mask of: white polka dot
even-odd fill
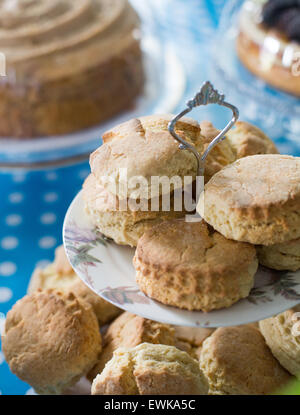
[[[0,287],[0,303],[8,302],[11,298],[12,298],[13,294],[11,289],[7,287]]]
[[[22,202],[23,198],[23,194],[18,192],[14,192],[16,193],[11,193],[9,196],[9,201],[12,203],[16,204]]]
[[[56,172],[47,172],[45,178],[46,176],[46,180],[49,181],[54,181],[58,179],[58,176]]]
[[[20,215],[16,214],[10,214],[12,215],[8,215],[5,220],[7,225],[10,226],[18,226],[22,221],[22,217]]]
[[[38,268],[43,269],[48,266],[51,262],[51,261],[44,259],[46,260],[41,260],[36,263],[36,267]]]
[[[45,225],[52,224],[56,221],[56,215],[54,213],[48,212],[46,213],[44,213],[40,218],[41,223]]]
[[[25,394],[26,395],[37,395],[33,388],[30,388],[30,390],[29,388]]]
[[[16,183],[21,183],[25,182],[26,178],[25,174],[23,173],[19,173],[14,175],[13,176],[13,181]]]
[[[18,246],[19,242],[17,238],[12,236],[7,236],[1,240],[1,246],[2,248],[7,250],[14,249]]]
[[[78,175],[80,179],[84,179],[89,175],[90,171],[87,169],[83,169],[79,171]]]
[[[50,236],[46,236],[42,238],[38,241],[40,248],[46,249],[53,248],[56,244],[56,239],[54,237]]]
[[[15,264],[11,262],[4,262],[0,263],[0,276],[4,276],[5,277],[13,275],[16,271],[17,268]]]
[[[47,203],[51,203],[57,201],[58,197],[58,194],[54,192],[49,192],[44,195],[44,199]]]

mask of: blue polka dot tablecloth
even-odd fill
[[[62,225],[66,211],[75,194],[80,190],[83,181],[89,172],[89,165],[87,160],[76,164],[54,169],[38,170],[29,172],[24,170],[0,171],[1,202],[0,207],[0,314],[0,324],[3,324],[3,317],[18,299],[24,296],[30,276],[37,265],[43,267],[53,260],[53,252],[55,247],[62,243]],[[0,352],[0,394],[20,394],[31,393],[31,388],[11,373],[4,359],[2,352]]]
[[[83,181],[89,172],[88,160],[60,167],[28,171],[20,169],[8,170],[0,170],[0,332],[3,328],[3,324],[6,313],[19,298],[23,297],[26,292],[29,279],[36,266],[44,266],[53,260],[54,248],[62,243],[62,225],[66,211],[72,199],[80,189]],[[186,86],[182,103],[192,96],[204,80],[209,79],[209,73],[206,64],[209,60],[209,50],[222,8],[227,0],[147,0],[153,4],[160,31],[159,36],[166,41],[172,43],[177,54],[185,68],[186,76]],[[30,386],[21,381],[11,373],[0,350],[0,394],[32,394]],[[215,123],[218,128],[224,125],[224,120],[219,124],[222,118],[217,110],[207,113],[202,108],[202,119],[208,118]],[[291,143],[284,140],[280,144],[281,150],[295,155],[299,155]]]

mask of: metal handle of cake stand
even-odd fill
[[[205,162],[207,157],[211,150],[221,141],[225,138],[225,134],[230,130],[237,121],[239,117],[239,111],[235,106],[225,101],[225,95],[219,93],[208,80],[202,85],[201,90],[197,93],[195,97],[187,102],[187,108],[174,117],[168,124],[168,129],[170,133],[180,144],[179,148],[183,150],[189,150],[194,154],[197,160],[197,176],[204,176]],[[232,118],[226,126],[210,143],[201,157],[196,148],[191,144],[187,142],[174,132],[177,121],[196,107],[209,104],[215,104],[229,108],[233,114]]]

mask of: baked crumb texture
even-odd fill
[[[112,358],[106,365],[102,373],[95,378],[92,385],[92,395],[106,395],[110,394],[115,395],[147,395],[151,394],[160,395],[200,395],[207,394],[208,388],[207,382],[199,367],[199,363],[188,355],[187,353],[179,350],[175,347],[171,346],[144,343],[132,349],[120,348],[115,351]]]

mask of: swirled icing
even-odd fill
[[[51,77],[57,77],[95,65],[120,51],[134,39],[134,31],[139,25],[139,20],[136,14],[126,0],[0,0],[0,50],[6,57],[8,68],[22,71],[25,67],[26,76]]]

